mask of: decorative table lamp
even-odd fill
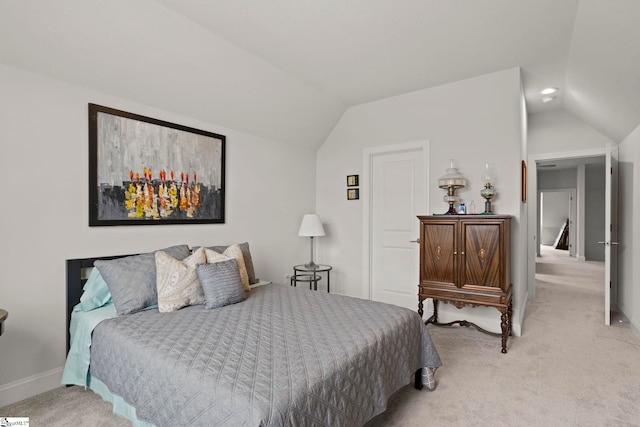
[[[457,213],[454,205],[458,198],[455,194],[455,191],[466,186],[466,179],[458,172],[457,168],[453,168],[453,159],[450,159],[450,167],[446,169],[446,174],[438,179],[438,184],[439,188],[446,189],[448,194],[443,197],[445,202],[449,203],[449,209],[444,215],[453,215]]]
[[[482,197],[486,200],[485,203],[485,210],[482,214],[493,214],[491,203],[491,199],[497,195],[493,185],[495,182],[495,177],[493,172],[488,163],[484,165],[486,166],[483,175],[482,173],[481,179],[483,183],[483,187],[480,192]]]
[[[322,224],[318,215],[316,214],[305,214],[302,221],[298,234],[300,236],[310,237],[310,254],[311,258],[309,263],[305,264],[305,267],[312,268],[316,266],[314,262],[314,237],[325,236],[325,233]]]

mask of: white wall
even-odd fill
[[[480,210],[481,172],[486,162],[492,163],[497,173],[496,189],[498,196],[494,203],[495,213],[514,215],[512,230],[512,278],[515,289],[514,318],[514,331],[518,332],[523,306],[517,301],[526,294],[526,285],[520,278],[527,261],[520,244],[521,234],[521,194],[520,175],[525,122],[520,87],[520,70],[516,68],[361,105],[349,108],[319,151],[317,161],[317,202],[318,212],[328,226],[327,236],[319,240],[319,261],[334,265],[335,279],[332,273],[332,289],[339,293],[368,298],[369,289],[363,278],[363,214],[365,207],[361,201],[347,201],[345,195],[346,174],[361,174],[363,165],[363,150],[370,147],[428,139],[430,148],[428,165],[430,185],[427,214],[445,212],[448,206],[441,200],[445,193],[434,185],[448,166],[448,158],[454,158],[456,166],[467,179],[467,187],[457,193],[466,203],[473,199]],[[455,316],[478,317],[478,323],[493,330],[499,330],[499,313],[493,308],[464,309],[464,314],[452,307],[443,307],[441,318],[445,319],[449,311]],[[361,186],[361,193],[368,190],[365,186]]]
[[[604,165],[586,165],[585,170],[585,259],[589,261],[605,261],[605,256],[604,245],[597,243],[604,240],[605,234],[605,169]]]
[[[602,148],[608,143],[613,141],[608,138],[565,110],[560,109],[532,115],[529,118],[528,153],[530,155],[582,150],[586,150],[592,148]]]
[[[549,170],[539,169],[537,182],[538,186],[538,190],[553,189],[565,189],[576,188],[577,182],[577,174],[576,169],[569,169]]]
[[[570,191],[548,191],[542,192],[541,203],[541,233],[540,240],[542,245],[553,245],[558,237],[561,229],[565,223],[570,217],[570,209],[571,195]]]
[[[522,166],[527,164],[528,142],[528,115],[524,95],[524,89],[522,79],[520,80],[520,92],[521,92],[519,113],[520,115],[520,144],[521,166],[521,178],[520,183],[521,187],[519,209],[519,235],[517,240],[518,244],[518,258],[513,259],[517,264],[517,274],[514,279],[518,284],[518,290],[514,304],[519,307],[519,327],[517,333],[519,336],[522,332],[522,323],[526,314],[526,305],[529,298],[528,283],[529,269],[533,267],[535,270],[535,264],[530,262],[529,251],[529,245],[530,241],[529,232],[529,214],[527,206],[527,182],[528,178],[527,169],[523,170]],[[522,182],[522,175],[525,171],[524,182]],[[522,193],[523,186],[525,193]]]
[[[640,274],[637,268],[638,264],[637,250],[640,246],[640,215],[634,213],[640,212],[640,154],[640,125],[619,145],[619,227],[618,266],[618,304],[620,309],[630,320],[636,335],[640,336]]]
[[[555,169],[546,170],[542,168],[536,171],[537,175],[536,183],[541,198],[543,194],[553,197],[550,192],[544,192],[544,190],[566,190],[569,192],[576,188],[578,195],[581,190],[578,185],[578,174],[575,168],[553,170]],[[556,238],[560,227],[566,219],[570,217],[570,208],[568,208],[564,217],[556,223],[548,224],[547,219],[543,219],[540,210],[549,208],[548,199],[543,207],[536,212],[537,232],[540,237],[539,242],[545,245],[552,245]],[[577,220],[574,228],[576,236],[570,237],[571,243],[576,242],[580,246],[575,252],[571,251],[571,255],[580,257],[584,254],[583,245],[579,242],[584,239],[584,231]],[[581,212],[581,204],[576,203],[577,215]],[[536,253],[540,257],[540,247],[537,245]],[[569,198],[570,193],[565,193]]]
[[[191,245],[220,244],[249,240],[258,277],[279,282],[293,265],[305,261],[309,241],[296,236],[302,214],[315,211],[315,152],[160,110],[113,96],[0,65],[0,168],[4,191],[3,203],[0,209],[0,241],[3,247],[0,262],[0,306],[10,312],[0,344],[0,406],[59,385],[60,374],[65,358],[65,259],[113,254],[123,254],[154,250],[168,245],[184,243]],[[88,120],[87,106],[90,102],[221,134],[227,135],[226,181],[226,224],[88,228]]]

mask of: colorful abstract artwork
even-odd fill
[[[89,226],[117,225],[224,223],[224,184],[225,136],[89,103],[89,154],[90,158],[89,211]]]

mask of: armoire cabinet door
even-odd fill
[[[462,255],[464,266],[461,270],[461,280],[462,286],[478,286],[501,289],[504,287],[501,260],[501,240],[503,223],[475,223],[471,221],[461,221]]]
[[[431,221],[423,224],[421,240],[421,255],[422,271],[421,283],[442,284],[453,286],[458,282],[457,230],[456,232],[458,221]]]

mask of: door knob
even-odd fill
[[[410,242],[415,243],[420,243],[420,238],[418,238],[415,240],[410,241]]]

